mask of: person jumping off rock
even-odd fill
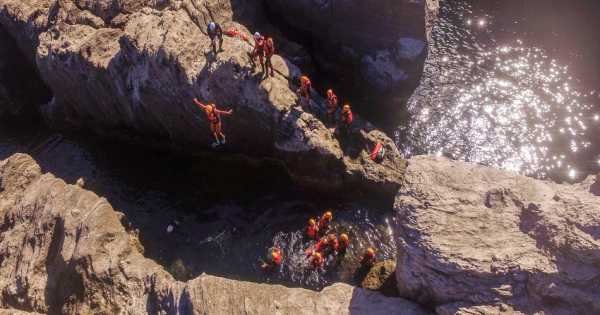
[[[204,110],[210,123],[211,132],[212,132],[215,139],[215,143],[213,143],[213,147],[226,143],[226,138],[222,131],[221,120],[221,115],[228,115],[232,114],[233,110],[226,111],[218,110],[214,104],[210,104],[206,105],[200,102],[195,98],[193,98],[194,103]]]
[[[282,250],[276,247],[275,248],[271,248],[268,255],[267,254],[266,260],[262,262],[261,267],[264,270],[270,271],[281,265],[283,259]]]
[[[353,121],[353,114],[351,110],[350,105],[347,104],[343,106],[343,107],[341,115],[341,125],[339,126],[340,130],[340,134],[343,136],[347,136],[350,134],[351,128]]]
[[[338,98],[334,93],[332,89],[328,89],[330,90],[327,90],[327,120],[332,124],[336,123],[335,122],[335,114],[337,110],[338,104]]]
[[[270,72],[270,74],[273,78],[274,74],[274,71],[272,63],[272,58],[275,53],[275,48],[273,39],[270,37],[266,39],[264,46],[265,62],[264,71],[266,71],[264,75],[268,76]]]
[[[306,75],[302,75],[300,78],[300,87],[298,91],[297,90],[298,94],[308,101],[310,100],[310,93],[312,86],[312,84],[310,80]]]
[[[222,51],[223,37],[223,32],[221,27],[218,23],[214,22],[210,22],[207,27],[207,31],[208,35],[211,40],[211,44],[213,52],[216,56],[217,52],[216,45],[217,38],[219,42],[219,50],[217,51]]]
[[[255,42],[254,49],[252,53],[252,61],[255,66],[256,66],[256,58],[258,57],[262,68],[262,72],[265,73],[265,66],[264,62],[265,52],[265,38],[258,32],[256,32],[253,37],[254,37]]]

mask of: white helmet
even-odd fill
[[[262,35],[258,32],[255,32],[254,37],[256,39],[260,38],[261,36]]]
[[[210,22],[208,25],[208,27],[210,30],[214,30],[216,28],[216,24],[214,22]]]

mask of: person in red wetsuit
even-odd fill
[[[297,93],[307,100],[310,100],[310,93],[312,86],[312,84],[310,80],[306,75],[302,75],[300,78],[300,87]]]
[[[326,211],[323,215],[318,221],[318,232],[319,230],[320,235],[324,235],[329,231],[331,222],[332,222],[333,216],[331,211]]]
[[[346,136],[350,134],[351,128],[353,121],[353,114],[350,105],[346,104],[347,105],[344,105],[342,110],[341,117],[340,134],[344,136]]]
[[[326,95],[327,93],[327,118],[330,123],[335,123],[335,114],[337,110],[338,104],[338,98],[334,93],[332,89],[328,89]]]
[[[211,132],[212,132],[215,139],[215,143],[213,143],[213,146],[217,146],[226,143],[226,138],[222,131],[221,119],[221,115],[228,115],[232,114],[233,110],[226,111],[218,110],[214,104],[210,104],[206,105],[194,98],[193,100],[195,104],[199,106],[203,110],[204,110],[210,123]]]
[[[268,77],[269,73],[273,77],[274,75],[274,71],[272,63],[272,58],[275,53],[275,48],[273,39],[270,37],[266,39],[264,46],[265,62],[265,66],[263,71],[267,71],[265,73]]]
[[[311,218],[310,220],[309,218],[308,224],[306,228],[305,235],[306,233],[307,238],[315,240],[318,238],[318,230],[319,232],[318,226],[315,219]]]
[[[281,265],[283,259],[282,250],[276,247],[271,249],[269,254],[267,255],[267,259],[261,264],[261,268],[264,270],[272,270]]]
[[[252,53],[252,61],[256,67],[256,59],[258,56],[262,69],[263,74],[265,71],[264,56],[265,58],[265,38],[258,32],[256,32],[253,37],[254,37],[255,42],[254,49]]]
[[[313,268],[315,269],[319,269],[323,268],[325,260],[324,259],[322,254],[318,252],[314,251],[310,257],[310,262]]]
[[[342,233],[339,238],[339,245],[337,250],[338,256],[344,256],[346,253],[347,249],[349,245],[349,238],[347,234],[346,233]]]
[[[363,268],[371,268],[376,262],[375,249],[369,247],[363,256],[360,263]]]

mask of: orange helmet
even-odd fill
[[[343,106],[343,111],[346,112],[350,111],[350,105],[346,104]]]
[[[217,107],[213,104],[208,104],[207,109],[207,110],[211,112],[215,110],[216,108]]]
[[[276,260],[276,259],[281,258],[281,250],[278,248],[274,248],[271,252],[271,254],[272,258]]]
[[[323,216],[323,218],[328,220],[332,220],[333,216],[331,211],[326,211]]]
[[[312,253],[312,257],[314,258],[318,258],[318,259],[322,258],[322,257],[321,253],[317,252],[318,251],[313,251]]]
[[[365,256],[374,257],[375,255],[376,250],[371,247],[369,247],[366,252],[365,255]]]
[[[308,221],[308,225],[311,226],[316,225],[316,220],[314,218],[310,218]]]
[[[310,82],[310,80],[306,75],[302,75],[300,78],[300,82],[303,84],[305,84],[309,82]]]
[[[346,233],[342,233],[339,238],[341,240],[339,241],[348,242],[349,240],[349,238],[347,234]]]
[[[327,97],[332,97],[333,95],[334,94],[332,89],[328,89],[327,92]]]
[[[331,233],[330,235],[329,233],[327,237],[328,241],[332,241],[332,242],[336,240],[337,239],[335,234]]]

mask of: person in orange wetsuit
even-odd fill
[[[315,219],[311,218],[310,220],[309,218],[308,224],[306,228],[305,235],[306,233],[307,238],[315,240],[319,239],[318,238],[318,233],[319,229],[317,223]]]
[[[347,234],[345,233],[341,233],[339,239],[339,243],[337,251],[337,254],[340,256],[344,256],[346,253],[347,249],[349,245],[349,238]]]
[[[325,260],[322,254],[316,251],[313,251],[310,257],[310,262],[313,268],[315,269],[319,269],[323,268]]]
[[[228,115],[232,114],[233,110],[226,111],[218,110],[214,104],[210,104],[206,105],[194,98],[193,100],[195,104],[199,106],[206,114],[210,123],[211,132],[212,132],[216,142],[212,144],[215,147],[221,144],[226,144],[226,138],[222,131],[221,115]]]
[[[267,259],[261,264],[261,268],[264,270],[272,270],[281,265],[283,258],[282,251],[278,248],[276,247],[271,249],[269,254],[267,255]]]
[[[300,87],[297,93],[307,100],[310,100],[310,93],[312,86],[312,84],[310,80],[306,75],[302,75],[300,78]]]
[[[338,104],[338,98],[334,93],[332,89],[328,89],[326,95],[327,93],[327,119],[331,124],[335,123],[335,114],[337,110]]]
[[[341,117],[340,134],[344,136],[346,136],[350,134],[351,127],[353,122],[353,114],[350,105],[346,104],[347,105],[344,105],[342,110]]]
[[[331,211],[326,211],[323,215],[318,221],[318,227],[320,235],[324,235],[329,231],[331,222],[332,222],[333,216]]]
[[[360,263],[363,268],[371,268],[376,262],[375,249],[369,247],[363,256]]]
[[[274,69],[272,63],[272,58],[275,53],[275,49],[274,42],[273,38],[269,37],[270,38],[267,38],[264,44],[265,66],[265,75],[269,76],[269,72],[272,77],[274,76]]]
[[[264,62],[265,50],[265,38],[258,32],[256,32],[253,37],[255,42],[254,49],[252,53],[252,61],[256,67],[256,58],[258,57],[262,68],[262,72],[265,73],[265,66]]]

